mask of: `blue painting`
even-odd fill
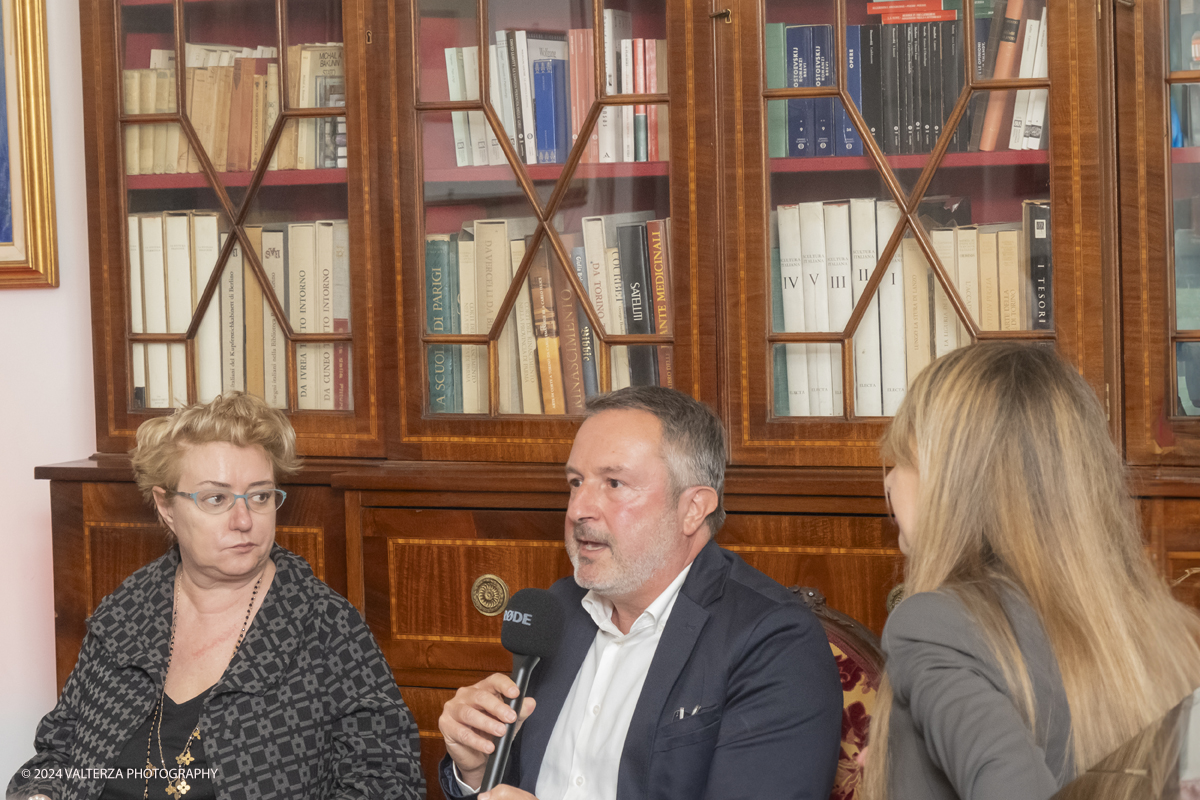
[[[6,84],[5,54],[0,52],[0,244],[13,244],[13,204],[9,157],[9,139]],[[0,15],[0,51],[4,40],[3,19]]]

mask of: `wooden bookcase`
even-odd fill
[[[1015,338],[1047,342],[1066,354],[1108,405],[1113,433],[1128,454],[1151,553],[1172,579],[1200,564],[1198,423],[1163,404],[1176,375],[1170,355],[1175,342],[1200,339],[1200,333],[1171,328],[1172,203],[1186,182],[1167,171],[1191,159],[1190,148],[1158,149],[1169,133],[1168,83],[1200,82],[1200,73],[1168,72],[1168,3],[1053,3],[1047,19],[1047,78],[983,81],[963,62],[963,90],[952,110],[961,117],[978,93],[1048,90],[1047,149],[953,153],[946,136],[924,153],[888,156],[866,135],[864,155],[806,159],[771,156],[768,103],[849,96],[844,26],[871,23],[860,0],[731,0],[717,9],[677,0],[400,0],[237,0],[81,0],[86,117],[98,449],[92,459],[38,469],[52,484],[59,680],[66,680],[83,634],[83,621],[106,591],[163,549],[151,510],[139,505],[127,458],[137,424],[159,411],[134,407],[131,344],[183,344],[195,358],[188,334],[132,334],[126,217],[171,209],[211,208],[243,251],[250,251],[248,225],[342,217],[350,226],[351,333],[291,336],[289,375],[301,344],[349,343],[353,353],[353,411],[312,411],[288,403],[307,461],[279,521],[279,535],[361,610],[383,648],[418,722],[431,797],[437,796],[435,764],[444,751],[435,726],[441,704],[454,688],[509,665],[495,622],[472,601],[478,579],[496,575],[510,591],[547,584],[569,571],[561,540],[567,488],[561,474],[579,417],[500,413],[498,365],[502,325],[476,335],[436,336],[426,330],[426,235],[452,233],[481,219],[529,217],[557,263],[571,256],[564,243],[584,216],[643,210],[670,221],[672,329],[652,336],[601,336],[600,351],[626,344],[672,348],[675,386],[714,406],[729,428],[732,454],[720,542],[783,583],[817,586],[837,608],[880,631],[889,593],[903,578],[896,529],[887,516],[875,443],[887,419],[856,414],[853,337],[904,235],[929,262],[970,339]],[[119,86],[132,53],[202,42],[276,45],[344,41],[346,109],[285,108],[285,119],[345,114],[349,153],[343,169],[126,175],[123,128],[183,120],[172,114],[124,116]],[[443,48],[491,44],[498,29],[594,29],[605,7],[631,11],[632,36],[665,40],[668,89],[648,95],[603,94],[588,116],[642,102],[669,111],[669,160],[637,163],[585,163],[578,145],[563,164],[524,165],[510,142],[500,164],[456,166],[452,115],[478,111],[495,131],[503,118],[481,102],[449,100]],[[843,330],[798,333],[774,329],[771,291],[772,214],[781,205],[868,197],[897,203],[902,228],[877,240],[877,266]],[[968,197],[974,225],[1019,220],[1023,199],[1051,199],[1054,326],[1042,331],[982,331],[935,248],[921,202],[935,196]],[[843,414],[818,418],[776,413],[772,348],[813,344],[843,345]],[[768,89],[766,27],[782,23],[832,25],[835,82],[826,88]],[[489,394],[484,414],[430,412],[428,348],[443,344],[488,348]],[[1193,582],[1184,582],[1178,596],[1200,604]],[[496,317],[517,305],[517,291],[508,291]],[[591,77],[599,90],[605,74],[597,61]],[[250,272],[262,279],[260,260],[247,256]]]

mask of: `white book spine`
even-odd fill
[[[800,232],[804,277],[804,308],[806,332],[825,332],[830,330],[829,319],[828,276],[826,261],[823,204],[819,202],[799,203]],[[832,368],[831,347],[827,344],[808,344],[807,349],[809,370],[810,408],[816,416],[829,416],[834,413],[832,389]]]
[[[627,37],[620,40],[620,93],[625,94],[634,94],[633,41]],[[634,107],[626,105],[620,107],[621,119],[622,154],[621,161],[626,162],[635,162]]]
[[[333,333],[334,264],[334,221],[317,221],[316,226],[316,251],[317,261],[315,274],[317,282],[316,326],[314,332],[321,333]],[[333,344],[320,344],[314,346],[317,359],[317,407],[322,410],[334,410],[334,383]]]
[[[264,399],[272,408],[287,408],[286,340],[279,322],[272,311],[266,296],[263,297]],[[284,232],[280,230],[264,230],[262,236],[262,264],[270,289],[281,302],[286,298],[285,285]]]
[[[957,279],[956,286],[970,316],[977,326],[981,324],[980,307],[978,250],[978,231],[974,226],[959,228],[956,232],[957,266]],[[959,339],[960,347],[970,343],[969,334],[960,322]]]
[[[489,130],[482,110],[467,111],[468,116],[472,150],[472,163],[476,165],[489,165]],[[479,46],[462,47],[462,73],[465,91],[466,101],[478,102],[480,98]]]
[[[882,397],[880,371],[879,292],[871,297],[854,335],[855,397],[855,416],[882,416]],[[853,303],[857,306],[878,260],[875,209],[875,200],[868,198],[849,200]]]
[[[887,266],[878,290],[880,333],[880,381],[882,389],[884,416],[894,416],[907,391],[908,382],[907,377],[904,314],[904,294],[901,247],[897,246]],[[891,237],[900,219],[900,213],[895,201],[878,201],[876,205],[876,227],[878,248],[882,251]]]
[[[197,384],[197,401],[204,403],[209,402],[221,393],[220,330],[219,287],[210,300],[198,329],[195,343]],[[194,297],[198,299],[207,286],[215,269],[220,247],[217,215],[209,213],[194,213],[192,219],[193,249],[193,260],[195,267]]]
[[[844,330],[854,309],[851,269],[851,248],[850,210],[848,201],[824,204],[825,244],[828,287],[828,303],[829,325],[831,332]],[[842,356],[841,345],[830,345],[833,406],[832,415],[844,414]]]
[[[605,8],[603,18],[604,48],[605,94],[610,96],[620,93],[618,78],[620,58],[620,40],[631,36],[632,24],[629,12]],[[621,162],[623,150],[621,128],[620,109],[615,107],[604,107],[598,120],[599,132],[599,160],[603,163]]]
[[[280,113],[279,68],[278,63],[269,63],[267,69],[266,112],[264,132],[264,141],[273,129]],[[278,147],[272,153],[268,166],[268,170],[278,170]]]
[[[461,332],[468,335],[481,333],[477,301],[477,286],[474,251],[475,242],[461,238],[457,241],[458,257],[460,320]],[[486,358],[486,349],[470,345],[462,345],[463,413],[475,414],[487,412],[487,400],[486,361],[481,359],[481,353]]]
[[[169,333],[186,333],[191,321],[193,308],[191,251],[189,216],[187,212],[179,213],[166,212],[164,218],[167,307],[167,327]],[[187,406],[187,369],[186,346],[182,343],[170,345],[170,369],[171,403],[174,408]]]
[[[144,317],[140,231],[140,224],[138,216],[130,215],[128,221],[129,271],[131,332],[136,334],[144,332],[145,326]],[[145,401],[146,375],[145,346],[135,342],[131,348],[133,386],[135,391],[140,388],[143,394],[143,405]]]
[[[1027,115],[1031,90],[1022,89],[1017,91],[1013,115],[1010,126],[1009,149],[1019,150],[1023,149],[1025,120]],[[1025,22],[1026,29],[1019,68],[1018,78],[1033,78],[1034,63],[1037,47],[1038,35],[1041,25],[1039,20],[1030,19]]]
[[[800,237],[799,206],[793,205],[784,205],[777,208],[781,277],[781,294],[785,332],[802,332],[806,330],[805,317],[803,259]],[[806,344],[785,344],[788,382],[789,413],[793,416],[809,416],[812,412],[809,390]]]
[[[288,228],[287,262],[289,303],[288,311],[293,332],[300,334],[310,334],[315,332],[315,317],[316,283],[313,273],[315,256],[315,231],[313,223],[292,223]],[[300,410],[317,409],[316,361],[318,345],[296,344],[296,360],[297,406]]]
[[[532,91],[533,85],[526,34],[525,30],[516,30],[515,37],[520,99],[522,110],[525,163],[531,165],[537,164],[536,126],[534,109],[535,105]]]
[[[511,280],[509,226],[505,220],[481,220],[475,222],[475,241],[477,277],[477,291],[484,306],[483,317],[485,330],[491,330]],[[504,414],[522,414],[519,360],[513,323],[514,316],[511,312],[502,328],[498,343],[498,368],[500,412]]]
[[[1040,149],[1047,101],[1047,89],[1032,89],[1030,93],[1029,106],[1023,134],[1023,149],[1035,150]],[[1044,8],[1042,15],[1032,77],[1037,78],[1048,77],[1046,12]]]
[[[467,111],[452,111],[451,115],[456,161],[456,165],[460,167],[472,165],[472,150]],[[459,66],[462,56],[462,47],[445,48],[449,98],[452,102],[465,101],[465,84]]]
[[[607,247],[605,251],[605,263],[611,300],[610,315],[613,325],[613,333],[620,335],[628,333],[625,316],[626,299],[624,295],[624,284],[621,277],[618,247]],[[610,348],[610,367],[612,375],[612,386],[614,390],[625,388],[631,385],[631,372],[629,362],[628,346],[617,345]]]
[[[514,108],[514,99],[506,36],[506,31],[499,29],[496,33],[496,72],[498,81],[500,98],[499,112],[506,132],[512,146],[519,156],[520,150],[516,137],[516,132]]]
[[[517,293],[513,318],[515,324],[521,383],[522,412],[526,414],[543,414],[542,408],[536,338],[533,327],[532,303],[527,280],[522,280]],[[513,273],[517,272],[524,257],[526,249],[524,239],[517,239],[510,242],[510,256]]]
[[[499,71],[497,63],[497,45],[489,45],[489,96],[491,104],[496,111],[503,119]],[[504,165],[508,162],[505,157],[497,134],[484,119],[488,145],[488,164],[493,165]]]
[[[231,249],[225,267],[222,271],[219,290],[220,306],[222,391],[245,391],[245,352],[243,258],[239,244],[235,242]],[[228,234],[222,234],[223,241]]]
[[[158,215],[141,217],[141,232],[145,321],[146,333],[167,333],[165,267],[164,263],[162,219]],[[169,356],[167,344],[154,343],[146,345],[147,357],[147,408],[170,408]]]
[[[981,330],[1000,330],[1000,309],[998,267],[997,233],[980,231],[978,235],[977,252],[979,268],[980,323]]]
[[[934,349],[935,357],[941,357],[958,347],[958,319],[949,296],[936,276],[931,273],[934,303]],[[934,251],[951,281],[956,283],[956,249],[954,229],[934,229],[929,232]]]

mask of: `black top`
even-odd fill
[[[175,770],[183,770],[182,775],[189,788],[179,800],[215,800],[214,789],[202,740],[193,736],[189,752],[194,760],[184,766],[175,760],[183,751],[190,735],[197,725],[210,688],[183,704],[177,704],[164,693],[164,709],[160,728],[153,714],[133,733],[113,765],[116,772],[107,780],[100,800],[170,800],[166,791],[168,780],[175,778]],[[150,743],[150,761],[157,770],[149,778],[147,794],[146,768],[148,739]],[[169,773],[163,773],[164,759]],[[158,749],[161,736],[161,757]]]

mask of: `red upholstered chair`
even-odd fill
[[[884,668],[884,660],[878,636],[852,618],[827,606],[824,597],[818,589],[797,586],[790,588],[816,615],[822,624],[837,662],[843,690],[842,740],[837,773],[830,800],[854,800],[861,773],[856,756],[865,745],[870,720]]]

